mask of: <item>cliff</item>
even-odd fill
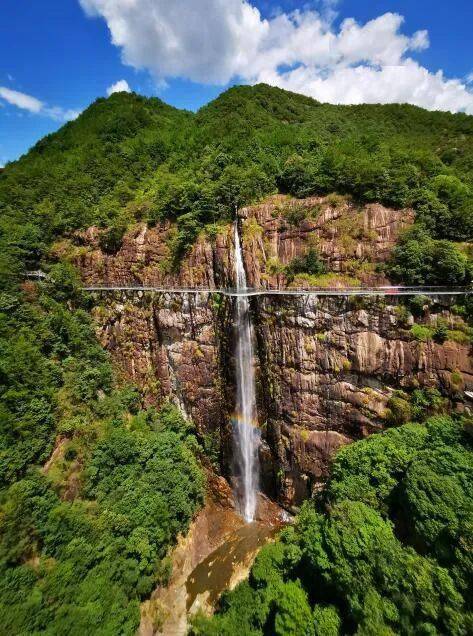
[[[288,507],[295,506],[323,483],[335,448],[393,424],[391,402],[398,389],[409,391],[419,387],[438,387],[455,408],[461,408],[462,389],[473,387],[473,368],[468,338],[459,337],[467,327],[451,310],[451,299],[437,299],[422,309],[426,338],[411,329],[416,319],[396,297],[364,298],[360,297],[270,296],[251,298],[257,353],[256,366],[259,422],[263,432],[261,455],[263,489]],[[100,340],[111,353],[124,378],[138,383],[148,404],[171,398],[193,419],[207,447],[218,454],[223,472],[229,471],[229,417],[234,407],[233,339],[232,334],[233,300],[215,293],[179,294],[166,293],[118,292],[96,295],[95,319]],[[250,286],[281,287],[289,283],[282,268],[314,244],[334,274],[324,279],[341,286],[356,275],[362,282],[385,282],[376,265],[385,260],[401,229],[412,221],[411,211],[394,211],[375,204],[359,209],[344,200],[309,199],[297,201],[278,196],[264,203],[241,210],[243,251]],[[86,283],[167,285],[220,287],[233,285],[233,249],[230,226],[221,226],[210,236],[201,235],[177,274],[168,270],[169,249],[167,239],[173,228],[170,224],[149,229],[142,224],[128,233],[116,255],[105,254],[99,247],[100,230],[93,228],[80,235],[81,246],[72,253]],[[434,342],[430,334],[440,318],[454,335],[442,343]]]
[[[377,270],[378,265],[386,260],[401,231],[413,222],[413,210],[394,210],[378,204],[370,204],[359,207],[341,196],[313,197],[300,200],[277,194],[261,204],[240,210],[245,265],[249,286],[279,289],[290,284],[283,268],[296,258],[302,256],[312,247],[316,248],[329,271],[334,272],[332,277],[318,282],[322,284],[350,285],[364,283],[379,284],[388,282]],[[200,235],[191,251],[183,260],[178,272],[174,272],[171,263],[171,248],[176,227],[167,221],[152,227],[139,223],[124,235],[122,244],[115,254],[108,254],[100,249],[101,229],[93,227],[82,233],[76,234],[74,244],[65,240],[53,247],[56,253],[69,256],[80,269],[84,282],[91,284],[128,284],[133,283],[162,287],[174,286],[215,288],[230,286],[233,280],[233,248],[231,226],[227,224],[211,225]]]

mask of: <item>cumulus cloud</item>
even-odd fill
[[[6,87],[0,86],[0,99],[22,110],[25,110],[31,113],[43,115],[58,121],[66,121],[74,119],[80,114],[80,111],[55,106],[51,107],[35,97]]]
[[[262,21],[258,10],[245,1],[239,0],[119,0],[80,0],[81,5],[89,15],[102,16],[108,24],[113,43],[122,49],[123,62],[134,67],[150,69],[158,78],[177,76],[187,77],[199,82],[226,83],[235,73],[236,67],[247,65],[251,54],[256,51],[259,42],[269,27],[266,21]]]
[[[123,80],[119,80],[107,88],[107,95],[109,96],[114,93],[121,92],[131,92],[131,88],[126,80],[122,79]]]
[[[65,109],[61,107],[56,106],[52,107],[45,106],[40,113],[46,116],[57,121],[64,122],[73,120],[77,118],[80,114],[82,110],[74,109]]]
[[[149,70],[159,84],[171,77],[182,77],[198,82],[223,85],[234,79],[250,83],[265,82],[300,92],[332,103],[391,102],[408,102],[431,109],[462,110],[473,114],[473,93],[464,81],[445,78],[442,72],[432,73],[418,63],[411,55],[428,48],[429,35],[424,29],[409,36],[402,32],[403,16],[390,12],[362,24],[350,18],[343,21],[337,29],[334,25],[333,8],[336,2],[324,1],[322,12],[306,9],[276,15],[266,20],[249,0],[113,0],[79,0],[88,15],[102,17],[107,22],[113,44],[121,49],[123,62],[135,68]]]

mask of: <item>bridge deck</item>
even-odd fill
[[[372,296],[397,296],[424,295],[428,296],[449,295],[458,295],[471,294],[473,289],[466,287],[405,287],[399,286],[335,288],[301,288],[273,289],[251,288],[240,290],[229,288],[207,288],[195,287],[191,288],[171,287],[159,287],[140,285],[119,285],[115,286],[101,285],[83,287],[86,292],[111,292],[115,291],[136,292],[147,292],[181,294],[216,293],[231,297],[244,296],[268,296],[272,295],[295,296],[307,295],[326,296],[351,296],[355,295]]]
[[[297,296],[306,295],[329,296],[347,296],[358,295],[369,296],[424,295],[428,296],[447,295],[464,295],[473,293],[473,287],[423,286],[389,286],[367,287],[347,287],[343,288],[335,287],[288,288],[280,289],[249,288],[241,290],[230,288],[191,287],[163,287],[137,284],[121,285],[102,285],[87,285],[82,288],[89,292],[111,292],[115,291],[168,293],[179,294],[217,293],[227,296],[252,296],[287,295]],[[26,277],[41,280],[47,279],[48,275],[40,270],[26,272]]]

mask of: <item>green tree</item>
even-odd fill
[[[460,286],[469,282],[469,266],[467,257],[458,250],[453,243],[443,240],[433,240],[424,228],[415,225],[402,236],[393,251],[388,269],[390,275],[396,280],[412,285]]]
[[[289,581],[278,586],[278,588],[275,602],[276,610],[274,625],[274,633],[278,636],[285,636],[290,633],[296,636],[312,636],[313,632],[313,619],[311,609],[308,603],[306,593],[297,582]]]
[[[339,636],[341,629],[341,619],[338,610],[333,606],[327,606],[315,605],[313,612],[315,636]]]

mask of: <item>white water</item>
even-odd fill
[[[260,441],[260,432],[256,425],[255,379],[253,361],[252,329],[249,308],[249,301],[248,296],[236,296],[236,376],[237,392],[236,411],[233,426],[235,468],[237,473],[237,499],[240,512],[248,523],[253,521],[256,510],[259,475],[258,449]],[[235,262],[236,284],[238,291],[245,290],[247,286],[237,222],[235,222],[234,236],[235,248]]]

